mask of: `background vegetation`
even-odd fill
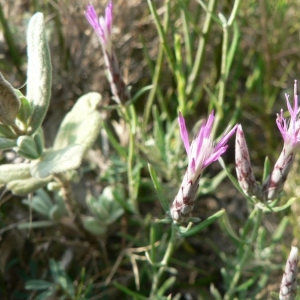
[[[103,119],[99,136],[78,170],[77,182],[73,184],[73,190],[83,218],[97,215],[89,203],[111,198],[118,203],[104,224],[100,223],[92,234],[98,242],[98,247],[91,245],[86,237],[79,233],[72,218],[64,210],[56,222],[43,212],[60,203],[52,191],[45,189],[27,197],[15,196],[4,188],[0,202],[0,299],[88,299],[144,299],[153,295],[153,281],[160,279],[155,294],[156,299],[171,294],[179,299],[222,299],[229,287],[224,270],[231,276],[239,257],[237,251],[241,244],[234,239],[232,231],[238,236],[249,218],[249,203],[234,187],[218,163],[214,163],[203,175],[193,215],[204,220],[222,210],[227,211],[216,222],[191,236],[179,237],[165,273],[157,277],[159,266],[148,261],[160,261],[165,253],[170,235],[170,224],[156,223],[155,219],[163,219],[165,215],[149,174],[148,163],[154,169],[166,198],[171,204],[180,184],[187,163],[176,120],[179,109],[183,114],[192,135],[197,132],[200,120],[207,117],[213,108],[216,113],[215,137],[219,136],[228,124],[241,123],[245,133],[256,178],[261,181],[265,156],[274,164],[284,144],[275,122],[276,113],[286,107],[284,93],[293,94],[293,80],[299,79],[300,59],[300,1],[200,1],[195,0],[165,1],[114,0],[113,44],[126,82],[130,87],[134,102],[131,107],[131,122],[122,117],[111,98],[110,86],[106,78],[103,56],[98,38],[86,20],[84,12],[88,3],[76,0],[12,1],[0,0],[0,71],[13,86],[24,92],[26,88],[27,59],[26,54],[26,32],[29,19],[37,10],[44,14],[53,68],[52,98],[44,124],[45,142],[48,147],[52,145],[61,121],[80,96],[91,91],[102,93],[102,99],[98,109]],[[277,299],[283,268],[291,246],[299,244],[299,205],[297,201],[290,208],[282,212],[265,214],[251,255],[244,266],[239,286],[235,293],[236,299]],[[297,159],[279,203],[283,204],[291,197],[299,197],[299,167]],[[223,158],[234,177],[234,137]],[[11,149],[1,153],[1,163],[18,163],[22,160]],[[48,200],[48,206],[40,211],[30,204],[34,197]],[[107,2],[100,0],[92,2],[98,13],[103,15]]]

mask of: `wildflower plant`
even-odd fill
[[[164,1],[163,20],[153,1],[147,0],[152,19],[146,21],[155,24],[159,38],[157,56],[153,58],[142,37],[142,44],[152,82],[131,95],[123,77],[114,46],[114,26],[113,5],[117,7],[118,2],[109,1],[104,13],[98,17],[95,6],[89,4],[85,9],[86,23],[92,27],[85,32],[88,39],[96,33],[99,40],[112,96],[117,105],[109,106],[103,103],[101,94],[93,92],[82,95],[63,118],[51,147],[45,145],[49,134],[42,126],[50,106],[53,70],[43,14],[37,12],[30,20],[27,33],[27,46],[28,62],[25,95],[0,74],[0,150],[14,151],[20,160],[0,164],[0,184],[13,195],[22,197],[22,202],[34,215],[28,222],[23,220],[14,225],[20,230],[29,229],[34,231],[34,243],[38,244],[35,253],[43,252],[49,260],[49,269],[37,272],[35,263],[22,290],[30,293],[30,298],[44,299],[59,297],[71,299],[103,298],[146,299],[175,299],[184,298],[227,300],[268,298],[264,292],[272,274],[284,265],[274,257],[278,249],[289,243],[285,238],[290,219],[284,214],[296,200],[295,196],[281,204],[281,195],[299,147],[299,109],[296,80],[294,86],[294,104],[286,97],[290,120],[286,119],[282,109],[277,116],[276,123],[284,141],[283,149],[272,170],[266,158],[261,183],[257,182],[257,169],[252,167],[250,159],[253,149],[248,148],[243,130],[239,98],[232,100],[228,83],[238,79],[230,73],[239,48],[240,33],[237,18],[241,0],[235,0],[228,17],[217,12],[216,1]],[[292,247],[280,287],[279,299],[295,299],[298,256],[298,248]],[[230,182],[223,193],[217,186],[227,176],[243,197],[244,218],[234,222],[224,200],[234,203],[242,197],[226,194]],[[208,68],[213,72],[207,77],[205,54],[211,32],[217,36],[222,35],[218,60],[220,65]],[[201,267],[203,243],[209,250],[209,263],[218,256],[220,261],[216,277]],[[184,118],[202,115],[206,109],[211,112],[191,139]],[[199,192],[201,196],[200,205],[208,203],[208,194],[216,198],[217,207],[214,212],[206,209],[204,216],[192,211]],[[231,165],[224,162],[222,156],[226,151],[233,152],[228,140],[235,135],[235,159],[236,177],[232,173]],[[213,163],[221,165],[221,171],[211,178],[203,173]],[[263,220],[266,214],[279,216],[279,225],[270,226]],[[219,242],[212,240],[209,226],[215,222]],[[192,17],[194,6],[201,10],[203,24],[198,25],[199,16]],[[189,285],[193,286],[196,295],[182,295]],[[62,251],[51,253],[53,243],[60,243]],[[84,185],[84,196],[74,190],[77,184]],[[219,273],[224,277],[222,283],[216,286],[211,278],[220,278]],[[221,136],[215,137],[221,128],[226,128]],[[84,181],[87,172],[94,179]],[[169,85],[166,93],[162,88],[163,84]],[[230,239],[223,248],[223,242],[228,236]],[[187,155],[182,155],[182,142]],[[2,274],[7,269],[0,264]],[[0,4],[0,23],[3,18]],[[177,23],[172,13],[177,14]]]
[[[181,136],[188,158],[188,166],[178,193],[175,198],[171,207],[171,216],[174,222],[181,222],[186,221],[187,218],[191,216],[195,197],[198,189],[200,177],[201,177],[202,173],[207,166],[218,159],[227,149],[227,143],[229,138],[235,133],[236,125],[230,130],[228,129],[221,138],[218,143],[214,144],[212,136],[212,129],[214,121],[214,111],[209,116],[208,120],[203,122],[199,132],[190,145],[189,138],[184,119],[180,112],[178,119]]]
[[[122,77],[116,55],[113,49],[112,40],[113,9],[113,4],[110,0],[105,12],[105,17],[102,16],[98,17],[94,8],[93,5],[88,5],[85,14],[88,21],[95,31],[99,37],[102,48],[109,81],[110,82],[112,94],[114,95],[114,100],[118,103],[126,103],[130,98],[129,91],[124,82]]]
[[[236,170],[239,183],[245,194],[251,197],[254,197],[262,201],[268,201],[269,203],[279,197],[292,166],[298,148],[299,138],[299,123],[298,116],[299,110],[298,106],[297,81],[294,82],[294,95],[293,108],[289,101],[289,97],[286,93],[286,101],[288,110],[290,114],[290,119],[288,120],[284,118],[282,108],[279,114],[277,114],[276,122],[279,130],[283,138],[284,143],[283,148],[278,159],[275,164],[272,171],[268,175],[269,169],[269,163],[267,162],[263,184],[257,183],[253,173],[247,146],[243,131],[241,126],[238,127],[236,138]]]

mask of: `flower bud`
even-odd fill
[[[291,300],[295,299],[297,290],[297,275],[298,253],[298,248],[293,246],[292,247],[292,248],[287,261],[280,288],[279,299],[282,300]]]
[[[245,194],[249,196],[253,196],[257,194],[258,188],[252,169],[248,150],[244,134],[241,125],[238,125],[236,134],[235,153],[236,171],[239,184],[242,189],[245,193]]]

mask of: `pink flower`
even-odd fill
[[[268,200],[272,200],[278,197],[283,188],[285,182],[292,167],[293,162],[297,151],[300,147],[300,121],[298,116],[299,110],[298,104],[297,87],[297,82],[295,79],[294,88],[294,104],[293,109],[289,101],[289,96],[286,94],[287,105],[291,118],[288,120],[283,117],[283,111],[281,108],[280,114],[277,114],[276,122],[284,140],[284,145],[280,155],[271,173],[268,177],[264,183],[262,188],[263,190],[264,198]]]
[[[99,20],[93,5],[88,5],[85,14],[87,19],[91,26],[92,26],[99,37],[104,52],[106,52],[110,57],[112,54],[112,39],[111,41],[112,33],[112,27],[113,17],[112,12],[113,8],[112,1],[109,1],[108,5],[105,11],[105,18],[101,17],[100,15]]]
[[[101,15],[99,19],[93,6],[88,4],[85,14],[88,21],[95,31],[99,37],[102,46],[104,57],[105,64],[107,69],[108,79],[110,83],[111,90],[115,100],[118,104],[122,103],[126,103],[130,98],[130,94],[121,74],[121,73],[117,58],[114,51],[112,43],[112,25],[113,19],[112,12],[113,8],[112,1],[109,1],[108,5],[105,11],[105,19]]]
[[[214,120],[214,115],[212,111],[207,121],[204,121],[198,134],[191,144],[189,142],[189,138],[184,119],[180,112],[178,118],[181,136],[183,142],[188,156],[188,167],[178,192],[171,207],[170,214],[174,222],[183,222],[190,216],[193,208],[195,196],[198,188],[200,177],[204,169],[210,164],[218,159],[227,149],[227,143],[229,139],[235,132],[237,125],[234,126],[231,130],[227,129],[225,133],[218,143],[213,142],[211,133]]]
[[[181,138],[184,144],[188,157],[189,162],[188,167],[189,179],[195,181],[201,174],[206,167],[210,164],[218,159],[227,149],[227,143],[229,139],[234,133],[236,130],[237,124],[229,131],[230,127],[228,128],[223,136],[217,144],[214,143],[212,139],[211,132],[214,121],[214,111],[209,116],[208,120],[204,121],[196,138],[192,142],[190,146],[189,142],[189,138],[184,119],[181,113],[179,113],[178,121],[180,128]]]
[[[295,148],[300,146],[300,122],[298,114],[299,112],[298,100],[297,91],[297,82],[295,79],[294,88],[294,104],[293,109],[289,101],[289,95],[284,95],[286,96],[287,106],[291,117],[290,118],[289,123],[283,116],[283,112],[282,108],[280,114],[277,114],[277,117],[276,122],[279,129],[282,135],[286,149],[292,151],[294,147]]]

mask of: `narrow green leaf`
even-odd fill
[[[271,240],[272,244],[275,243],[275,244],[280,241],[285,234],[286,233],[286,229],[289,223],[289,216],[284,216],[280,222],[272,236]]]
[[[168,59],[169,65],[172,72],[174,73],[176,67],[175,66],[175,61],[174,54],[172,51],[168,41],[166,35],[165,29],[164,29],[157,13],[156,7],[154,5],[153,1],[149,0],[147,0],[149,7],[151,13],[154,19],[155,23],[160,39],[161,43],[163,44],[167,59]],[[170,14],[170,1],[168,1],[166,6],[166,10],[165,14]]]
[[[284,205],[276,207],[271,207],[266,204],[261,203],[257,203],[257,206],[265,212],[277,212],[282,211],[286,209],[292,205],[297,199],[296,197],[292,197],[294,198],[290,198]]]
[[[164,282],[158,290],[157,292],[157,296],[162,297],[166,292],[168,290],[175,284],[176,280],[176,276],[172,276],[170,277],[166,280]]]
[[[268,157],[266,157],[265,160],[264,164],[263,175],[262,182],[266,182],[265,181],[269,175],[270,173],[271,168],[270,165],[270,161]]]
[[[113,283],[115,287],[123,292],[127,295],[132,297],[132,299],[141,300],[147,300],[148,298],[136,292],[131,290],[115,281],[114,283]]]
[[[220,293],[216,287],[215,288],[214,284],[211,284],[210,287],[210,291],[215,300],[222,300],[222,297]]]
[[[18,224],[17,228],[20,229],[30,229],[41,228],[50,227],[58,224],[57,223],[57,222],[50,220],[52,221],[42,221],[26,222]]]
[[[170,207],[169,203],[165,197],[163,191],[159,182],[155,171],[153,167],[149,164],[148,165],[148,169],[153,183],[154,187],[157,192],[159,199],[163,208],[166,213],[169,211]]]
[[[51,290],[47,290],[39,294],[35,299],[36,300],[47,300],[51,299],[51,295],[52,297],[55,293],[55,289],[49,289]]]
[[[103,126],[107,134],[109,140],[113,146],[120,156],[126,159],[127,159],[127,155],[126,151],[120,144],[116,139],[114,135],[105,122],[103,122]]]
[[[218,160],[221,166],[226,172],[228,177],[233,184],[236,188],[250,203],[254,203],[254,199],[253,199],[244,193],[244,192],[241,188],[236,178],[231,174],[229,169],[226,166],[222,158],[220,157],[219,156]]]
[[[42,280],[30,280],[25,283],[25,289],[28,290],[38,290],[47,289],[53,286],[53,283],[51,282],[46,281]]]
[[[231,225],[230,221],[229,220],[226,212],[225,212],[220,219],[220,222],[222,227],[227,234],[236,242],[240,244],[244,243],[243,242],[238,236],[235,232]]]
[[[138,90],[136,94],[132,97],[130,101],[129,101],[124,105],[129,106],[134,103],[145,93],[153,88],[153,85],[147,85],[149,86],[145,86]]]
[[[204,221],[203,221],[199,224],[193,227],[187,231],[186,232],[182,232],[182,234],[184,237],[191,236],[199,232],[213,223],[225,213],[225,210],[223,209],[221,210],[209,217]]]

